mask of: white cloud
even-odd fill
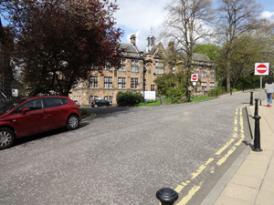
[[[118,26],[123,28],[125,31],[125,35],[124,40],[129,37],[130,34],[135,33],[137,37],[137,44],[141,49],[145,49],[146,41],[147,36],[152,34],[157,37],[160,34],[163,22],[165,21],[167,13],[165,8],[170,0],[137,0],[133,1],[129,0],[117,0],[117,5],[118,3],[120,9],[116,12],[115,17],[116,17]]]
[[[263,11],[260,15],[260,17],[261,19],[274,20],[274,12],[268,11]]]

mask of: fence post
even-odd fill
[[[250,95],[250,105],[253,105],[253,92],[251,90]]]
[[[257,116],[254,116],[255,121],[254,136],[254,140],[253,151],[257,152],[261,152],[262,151],[260,141],[260,121],[261,117],[259,115],[255,115]]]
[[[168,188],[162,188],[156,192],[156,196],[157,198],[161,203],[161,205],[173,205],[176,200],[178,199],[178,195],[177,192],[172,189]]]

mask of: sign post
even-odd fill
[[[262,89],[262,77],[268,75],[269,75],[269,63],[255,63],[255,70],[254,74],[260,76],[260,89]]]

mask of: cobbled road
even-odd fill
[[[188,178],[191,173],[213,153],[226,142],[232,132],[235,109],[249,102],[249,93],[237,92],[231,96],[225,95],[207,102],[130,109],[127,111],[100,116],[89,122],[84,122],[82,127],[73,131],[59,131],[39,136],[25,139],[12,148],[0,151],[0,205],[72,205],[76,204],[105,205],[152,205],[158,203],[155,197],[155,191],[164,186],[175,188],[178,183]]]

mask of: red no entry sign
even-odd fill
[[[255,75],[269,75],[269,63],[255,63]]]
[[[192,74],[191,77],[191,81],[193,82],[197,82],[198,80],[198,74]]]

